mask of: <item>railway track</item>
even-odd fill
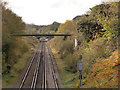
[[[34,90],[38,88],[44,89],[51,88],[51,87],[56,89],[58,90],[58,86],[57,79],[55,73],[54,66],[51,54],[50,53],[49,48],[47,46],[45,41],[42,41],[38,46],[35,52],[32,57],[31,61],[27,69],[25,74],[24,75],[22,80],[20,84],[19,90],[23,88],[32,88],[30,89]],[[55,84],[52,86],[50,86],[50,83]],[[51,78],[51,80],[48,79]]]
[[[52,75],[54,80],[55,88],[58,90],[59,86],[58,88],[58,83],[55,72],[53,61],[53,58],[51,53],[49,47],[47,47],[48,49],[48,53],[50,57],[49,61],[50,60],[51,67],[52,69]]]
[[[46,52],[45,41],[44,43],[44,60],[43,58],[44,62],[44,88],[47,88],[47,84],[46,73]]]
[[[39,52],[37,61],[35,71],[34,69],[34,73],[32,81],[31,88],[36,88],[37,78],[38,80],[38,75],[40,64],[42,57],[41,59],[42,51],[42,47],[40,51],[41,52]]]
[[[37,55],[37,50],[39,47],[35,50],[35,51],[34,55],[33,55],[30,63],[24,76],[20,85],[19,89],[21,89],[24,85],[26,79],[30,70],[34,60],[36,55]]]
[[[39,60],[40,62],[40,57],[39,57],[41,53],[41,51],[42,43],[38,45],[38,47],[35,52],[30,63],[24,76],[20,85],[19,89],[24,88],[31,88],[33,83],[34,82],[32,78],[38,79],[36,78],[38,71],[37,72],[38,68],[38,61],[40,64]],[[33,71],[37,71],[35,72],[33,74]],[[35,74],[36,72],[36,76]],[[36,66],[36,67],[35,68],[35,66]],[[36,80],[35,79],[35,81],[36,81]],[[35,84],[34,83],[34,85],[35,85]]]

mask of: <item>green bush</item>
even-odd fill
[[[60,49],[61,54],[61,58],[63,58],[67,56],[68,54],[72,54],[74,52],[73,43],[72,41],[68,40],[67,40],[64,42],[63,43]]]
[[[90,52],[92,56],[94,59],[97,58],[103,58],[104,57],[105,58],[106,56],[105,52],[106,42],[105,40],[101,38],[97,38],[96,40],[90,42],[89,46],[90,50]]]
[[[84,65],[84,68],[83,68],[85,72],[87,72],[88,74],[88,72],[91,68],[92,64],[96,62],[94,61],[99,58],[103,58],[107,57],[105,53],[106,43],[106,41],[105,40],[101,38],[98,38],[94,40],[89,42],[89,43],[86,41],[85,40],[81,41],[81,44],[79,46],[79,51],[75,51],[76,56],[77,54],[77,58],[79,61],[79,56],[82,55],[82,59],[81,59]]]
[[[71,73],[75,73],[77,70],[76,66],[77,68],[77,64],[75,56],[72,54],[68,54],[65,58],[64,60],[66,65],[67,65],[67,69],[66,67],[67,71],[73,72]]]

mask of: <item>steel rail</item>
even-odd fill
[[[59,87],[58,86],[57,79],[55,73],[55,71],[53,63],[52,57],[50,53],[50,50],[47,46],[48,50],[48,53],[50,57],[50,62],[51,66],[52,74],[54,80],[55,88],[58,90]]]
[[[20,85],[19,90],[23,87],[24,83],[29,72],[33,62],[36,54],[37,54],[37,51],[39,47],[38,45],[38,48],[36,49],[31,61],[28,67],[26,72]]]
[[[46,51],[45,42],[44,43],[44,60],[43,58],[44,62],[44,90],[46,90],[47,86],[47,82],[46,75],[46,57],[45,59],[46,55]]]
[[[36,67],[34,73],[34,75],[32,81],[31,88],[34,88],[35,90],[36,86],[38,75],[40,65],[41,59],[40,57],[42,52],[42,45],[41,43],[41,47],[38,57]]]
[[[55,60],[55,58],[50,47],[48,46],[52,59],[52,61],[54,61],[55,62],[55,66],[56,66],[58,72],[60,73],[60,72],[56,63]],[[59,77],[62,79],[60,75]]]

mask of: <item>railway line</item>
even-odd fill
[[[48,52],[50,59],[49,58],[52,71],[52,74],[55,86],[56,89],[58,90],[59,87],[58,86],[57,77],[56,79],[55,71],[54,67],[52,53],[51,55],[50,50],[48,46],[47,49],[48,47]]]
[[[48,46],[45,44],[47,44],[43,39],[43,41],[39,43],[38,47],[36,49],[34,54],[33,55],[29,65],[24,75],[23,76],[23,77],[19,86],[19,90],[26,88],[30,88],[30,89],[34,90],[38,88],[44,89],[51,88],[56,88],[54,89],[58,90],[59,86],[58,84],[58,80],[57,80],[54,68],[54,66],[51,54],[50,55],[50,50]]]

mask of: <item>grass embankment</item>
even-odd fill
[[[36,38],[34,37],[28,37],[30,38],[26,38],[24,39],[27,44],[28,48],[29,47],[28,51],[21,56],[22,57],[17,60],[17,63],[14,64],[10,70],[10,72],[6,74],[5,73],[2,77],[2,82],[3,88],[8,88],[13,87],[11,85],[15,83],[18,78],[21,74],[21,72],[24,68],[26,64],[28,59],[30,58],[32,54],[35,50],[38,44],[38,42]]]
[[[120,51],[119,53],[117,49],[116,51],[112,52],[111,56],[110,56],[106,58],[100,58],[96,59],[94,63],[92,64],[91,65],[89,72],[87,73],[81,72],[83,73],[82,84],[82,88],[95,88],[93,87],[100,88],[117,88],[118,86],[118,70],[119,65],[118,61],[120,58],[118,57],[120,53]],[[59,69],[63,84],[63,88],[69,88],[73,87],[74,88],[78,88],[80,83],[79,76],[79,72],[72,73],[69,69],[68,71],[68,67],[65,60],[61,59],[61,57],[59,56],[61,56],[58,52],[57,50],[56,52],[56,47],[52,44],[50,44],[51,49],[53,54],[54,54],[55,60]],[[53,38],[50,43],[51,43],[55,40]]]
[[[112,52],[112,55],[110,57],[103,59],[104,58],[100,59],[95,60],[95,61],[91,66],[91,68],[88,74],[84,73],[83,75],[82,84],[82,88],[95,88],[93,87],[100,88],[117,88],[118,86],[118,70],[120,71],[118,67],[119,67],[119,63],[118,61],[120,58],[118,57],[120,53],[120,51],[119,53],[117,49],[116,51]],[[55,47],[51,46],[52,53],[54,54],[55,60],[60,72],[60,75],[62,79],[63,84],[63,88],[69,88],[73,87],[74,88],[78,88],[80,83],[79,76],[79,72],[71,73],[73,72],[68,71],[67,66],[65,63],[65,61],[60,58],[60,54],[56,51]]]
[[[28,38],[24,38],[24,42],[26,43],[28,49],[27,49],[26,53],[22,54],[19,59],[15,60],[18,61],[12,66],[11,67],[8,73],[2,75],[2,87],[5,88],[9,88],[14,86],[11,85],[15,85],[14,84],[21,74],[21,72],[24,68],[26,64],[28,59],[30,58],[32,54],[35,50],[38,44],[38,42],[36,38],[34,37],[30,37]],[[20,52],[16,50],[16,54],[18,52]]]
[[[78,78],[79,80],[78,75],[80,74],[76,73],[72,73],[66,70],[68,69],[66,69],[67,67],[65,63],[61,58],[60,60],[60,56],[57,52],[56,54],[56,49],[55,51],[54,47],[51,47],[52,52],[55,58],[55,61],[59,70],[60,75],[62,80],[63,86],[63,88],[69,88],[73,87],[73,85],[77,80]]]
[[[3,86],[1,87],[5,88],[9,88],[10,86],[11,85],[16,81],[20,74],[20,72],[25,66],[28,59],[31,55],[31,52],[29,51],[23,55],[24,56],[20,58],[16,64],[13,64],[15,65],[11,68],[10,73],[3,75],[2,80],[2,84]]]

